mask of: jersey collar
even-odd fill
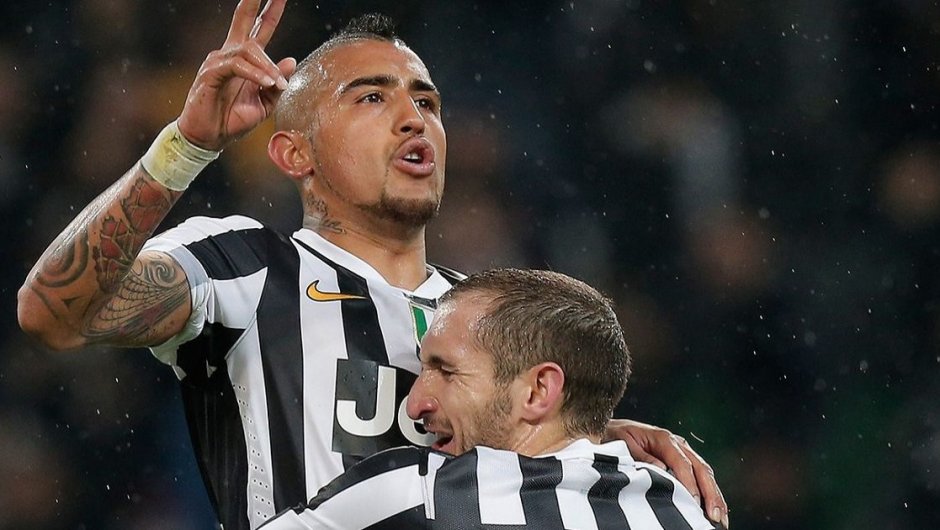
[[[293,237],[305,243],[324,255],[328,259],[349,269],[356,274],[370,281],[380,282],[392,287],[382,275],[371,265],[357,256],[334,244],[308,228],[302,228],[294,232]],[[439,273],[432,265],[424,264],[428,274],[427,279],[413,291],[399,288],[402,292],[429,299],[436,299],[449,289],[451,283]]]
[[[634,464],[635,462],[630,454],[625,442],[621,440],[615,440],[598,445],[585,438],[581,438],[576,440],[561,450],[556,452],[538,456],[539,458],[544,457],[554,457],[560,460],[582,458],[593,459],[595,454],[602,454],[618,458],[620,464]]]

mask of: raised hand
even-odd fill
[[[189,141],[202,148],[218,151],[249,132],[269,116],[296,67],[296,60],[288,57],[275,64],[265,51],[284,11],[286,0],[268,0],[263,10],[258,14],[261,0],[241,0],[235,10],[228,36],[220,49],[210,52],[200,68],[188,96],[178,123],[180,130]]]

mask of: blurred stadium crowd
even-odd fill
[[[470,272],[499,265],[551,268],[585,279],[615,299],[635,358],[635,374],[618,415],[662,425],[689,439],[715,468],[730,506],[732,527],[752,529],[940,528],[940,174],[940,6],[934,1],[857,2],[836,0],[749,2],[743,0],[486,2],[345,2],[292,0],[269,50],[272,57],[303,56],[350,17],[365,11],[382,11],[398,19],[401,35],[426,61],[443,95],[449,146],[447,190],[441,213],[428,230],[430,260]],[[161,127],[176,116],[200,61],[223,40],[235,0],[205,2],[110,0],[11,1],[0,4],[0,229],[6,250],[0,284],[4,310],[0,335],[0,528],[208,528],[213,520],[192,455],[173,374],[143,350],[49,353],[29,341],[15,325],[15,291],[44,248],[81,208],[137,161]],[[166,223],[168,227],[191,215],[244,213],[291,232],[301,221],[295,190],[266,159],[268,124],[231,148],[195,183]]]

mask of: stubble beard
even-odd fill
[[[508,386],[496,388],[493,398],[473,414],[472,421],[474,428],[472,432],[468,432],[462,441],[461,454],[471,450],[476,446],[481,445],[497,449],[511,449],[510,442],[512,435],[512,427],[509,423],[509,418],[512,408],[512,404]]]
[[[342,200],[380,220],[387,221],[409,228],[420,228],[426,226],[437,214],[442,200],[439,192],[436,197],[422,199],[407,199],[391,196],[384,187],[377,202],[369,204],[350,202],[333,184],[332,180],[328,177],[322,177],[324,185]],[[320,173],[325,174],[318,163],[317,169]],[[325,214],[325,205],[323,209]]]
[[[418,228],[424,226],[437,215],[440,204],[440,198],[432,199],[407,199],[392,197],[384,189],[379,199],[376,203],[361,206],[362,209],[380,219],[411,228]]]

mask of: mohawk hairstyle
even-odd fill
[[[344,28],[329,39],[331,41],[335,39],[345,40],[352,39],[370,38],[390,41],[399,40],[396,31],[394,19],[386,15],[378,13],[368,13],[352,19],[351,19]]]

